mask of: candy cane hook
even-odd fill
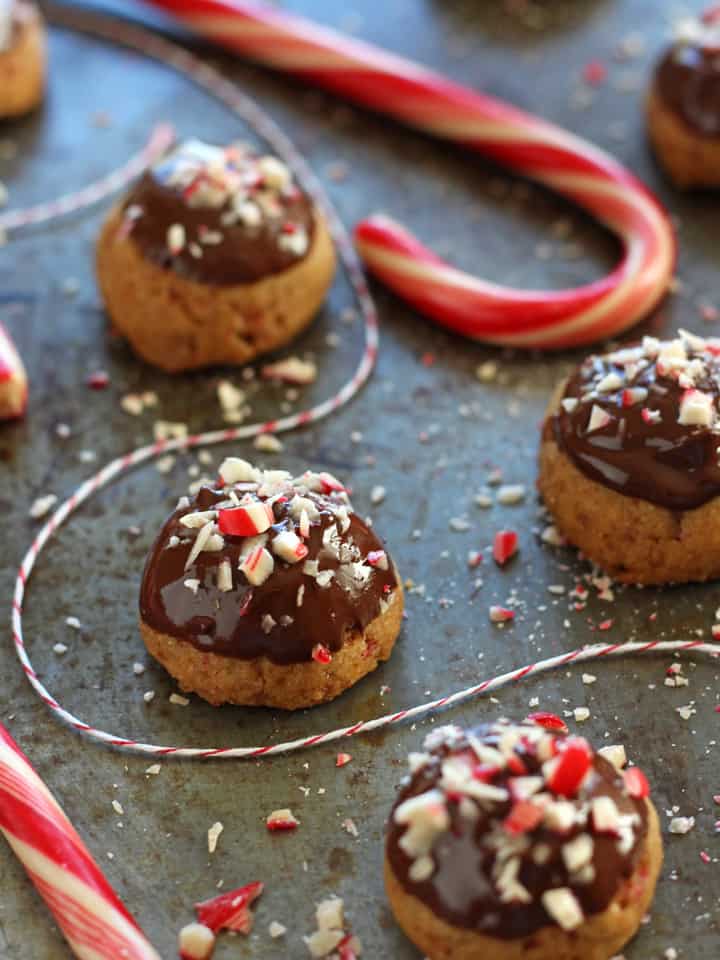
[[[600,280],[574,289],[559,291],[533,290],[522,291],[488,282],[448,265],[392,219],[375,216],[358,224],[355,244],[370,270],[396,293],[445,326],[474,339],[509,346],[554,349],[585,344],[621,333],[644,317],[666,293],[675,264],[675,234],[666,212],[644,186],[613,157],[577,136],[493,98],[461,86],[418,64],[258,3],[244,0],[149,0],[179,18],[186,26],[229,48],[273,68],[293,74],[422,131],[474,150],[572,200],[618,236],[625,252],[614,272]]]

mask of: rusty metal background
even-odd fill
[[[267,462],[328,467],[352,481],[357,509],[372,516],[403,572],[418,588],[408,598],[408,619],[392,661],[333,704],[297,715],[167,702],[174,685],[144,654],[135,623],[137,587],[144,553],[196,460],[182,456],[168,475],[145,466],[91,501],[45,552],[30,586],[26,636],[39,671],[62,703],[90,722],[127,735],[190,745],[253,744],[322,730],[448,692],[481,677],[598,639],[597,624],[612,619],[607,639],[706,636],[720,601],[719,586],[617,591],[614,602],[592,595],[585,610],[574,611],[569,591],[586,570],[571,551],[544,546],[534,486],[538,423],[552,385],[578,356],[538,357],[490,351],[440,331],[378,289],[383,325],[379,367],[370,385],[352,405],[324,424],[284,437],[285,453]],[[222,937],[216,958],[303,958],[316,900],[339,893],[369,958],[411,959],[419,956],[392,922],[381,884],[383,823],[405,760],[432,721],[349,742],[352,763],[336,771],[334,746],[271,761],[204,764],[165,762],[158,776],[144,774],[150,761],[91,745],[59,724],[31,692],[18,667],[7,630],[0,652],[0,715],[62,802],[133,912],[166,958],[174,956],[176,931],[191,918],[193,902],[255,878],[267,882],[250,938]],[[640,102],[650,65],[669,35],[670,5],[647,0],[518,2],[442,0],[359,0],[295,0],[284,5],[433,65],[457,78],[564,124],[616,152],[664,198],[677,218],[681,238],[680,289],[650,324],[659,333],[685,327],[716,332],[709,305],[720,304],[717,276],[720,224],[716,195],[679,196],[661,176],[646,147]],[[40,493],[68,494],[93,468],[88,451],[101,463],[149,438],[155,419],[187,422],[194,431],[218,425],[217,371],[172,379],[142,365],[107,330],[92,276],[93,245],[102,208],[18,236],[0,251],[0,311],[27,361],[33,388],[28,420],[0,428],[4,559],[0,583],[8,618],[13,571],[34,532],[27,508]],[[598,276],[617,254],[612,239],[563,202],[473,158],[265,72],[205,51],[282,122],[322,176],[348,225],[378,207],[398,216],[458,263],[507,283],[564,285]],[[448,713],[443,719],[471,722],[500,714],[523,716],[531,703],[560,712],[587,705],[592,717],[580,728],[599,743],[622,741],[651,777],[659,809],[697,817],[696,829],[686,837],[666,836],[666,863],[651,918],[626,953],[628,960],[717,957],[720,885],[713,795],[719,792],[717,667],[707,660],[685,664],[689,687],[665,687],[666,659],[595,664],[596,684],[584,685],[580,668],[535,680]],[[226,110],[162,66],[75,34],[53,29],[51,89],[45,109],[29,119],[0,127],[0,173],[15,207],[79,186],[130,156],[159,119],[170,119],[182,133],[224,141],[243,132]],[[0,956],[6,960],[63,960],[69,952],[12,855],[0,852]],[[342,318],[351,296],[340,278],[321,318],[289,352],[314,352],[322,373],[303,398],[325,395],[353,369],[362,331]],[[467,569],[467,551],[486,547],[501,526],[520,531],[521,553],[507,569]],[[524,504],[480,510],[473,501],[497,466],[507,482],[526,484]],[[262,823],[271,809],[291,806],[302,823],[295,835],[270,836]],[[125,392],[157,390],[159,406],[134,419],[119,407]],[[488,623],[488,606],[511,598],[518,605],[517,623],[504,631]],[[283,400],[282,391],[264,385],[252,398],[253,418],[269,416]],[[584,65],[596,58],[608,67],[608,80],[595,90],[580,83]],[[109,370],[112,385],[104,392],[89,392],[84,378],[97,368]],[[216,854],[208,856],[206,830],[216,820],[225,826]],[[481,384],[474,369],[488,359],[498,363],[498,379]],[[272,942],[266,929],[272,919],[288,926],[286,938]],[[371,508],[369,491],[379,483],[389,491],[385,503]],[[455,533],[448,521],[466,516],[470,529]],[[58,422],[72,427],[68,440],[56,435]],[[686,721],[675,709],[687,704],[696,710]],[[115,9],[141,14],[133,3],[115,3]],[[82,621],[81,633],[66,626],[68,615]],[[63,657],[51,650],[58,641],[69,646]]]

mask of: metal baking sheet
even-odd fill
[[[143,466],[90,501],[47,548],[30,583],[26,627],[29,650],[43,679],[62,704],[89,722],[116,733],[158,742],[202,746],[259,744],[321,731],[417,703],[527,662],[598,640],[707,637],[720,597],[717,584],[662,590],[616,590],[612,601],[592,590],[585,610],[575,610],[569,593],[589,571],[572,553],[539,542],[543,522],[534,491],[538,425],[552,385],[580,355],[541,357],[490,350],[444,333],[378,288],[383,339],[377,371],[359,399],[324,423],[286,436],[284,454],[263,459],[298,471],[308,464],[329,468],[352,482],[356,508],[371,516],[409,582],[408,619],[391,661],[333,704],[296,714],[168,703],[174,684],[145,654],[136,627],[136,596],[144,553],[176,497],[187,486],[196,457],[180,457],[169,474]],[[622,742],[648,772],[665,825],[670,810],[697,817],[695,829],[684,837],[666,836],[666,862],[651,917],[626,953],[628,960],[717,957],[719,880],[714,800],[718,787],[717,666],[707,659],[683,660],[689,687],[664,686],[668,658],[596,663],[594,685],[582,684],[582,667],[543,676],[424,721],[346,742],[352,763],[335,769],[336,745],[260,762],[164,763],[158,776],[144,774],[151,761],[91,744],[60,724],[30,690],[13,653],[8,630],[0,652],[1,716],[52,788],[163,957],[174,957],[177,930],[192,918],[192,905],[215,891],[261,878],[267,884],[250,938],[221,937],[216,958],[307,957],[302,936],[313,931],[315,901],[339,894],[368,957],[411,960],[419,955],[393,924],[381,883],[383,824],[407,755],[432,723],[525,715],[530,703],[560,712],[589,707],[582,732],[598,742]],[[720,221],[715,195],[677,195],[660,175],[646,147],[640,104],[650,64],[669,36],[669,5],[642,0],[487,3],[387,0],[379,13],[374,1],[297,0],[284,6],[424,61],[463,81],[541,114],[613,150],[667,202],[681,230],[680,289],[645,327],[661,334],[681,326],[716,333],[717,279]],[[186,422],[193,431],[218,426],[217,379],[243,380],[236,370],[169,378],[137,362],[122,343],[110,337],[92,276],[93,243],[106,205],[18,235],[0,250],[0,313],[25,357],[33,385],[28,418],[0,430],[1,507],[6,529],[2,586],[8,616],[14,570],[36,527],[27,510],[40,494],[66,495],[98,465],[150,438],[155,419]],[[613,239],[561,200],[463,153],[213,51],[202,51],[279,119],[323,179],[347,224],[378,208],[397,216],[460,265],[509,284],[565,286],[601,275],[618,255]],[[138,149],[157,120],[171,120],[182,134],[226,141],[243,133],[237,120],[188,81],[141,57],[65,30],[51,31],[51,92],[42,112],[0,128],[0,175],[16,207],[83,185]],[[18,864],[7,850],[0,853],[0,957],[10,960],[61,960],[70,953]],[[348,376],[359,356],[363,331],[345,315],[352,296],[341,277],[317,323],[287,352],[314,353],[322,374],[302,399],[325,396]],[[467,551],[485,548],[503,526],[520,532],[520,554],[507,568],[468,569]],[[481,509],[474,501],[499,467],[505,482],[526,485],[522,504]],[[263,824],[267,813],[289,805],[302,823],[293,835],[269,836]],[[120,408],[125,393],[155,390],[159,403],[137,419]],[[283,400],[282,391],[264,385],[252,398],[253,418],[269,417]],[[489,623],[488,607],[510,600],[517,606],[517,623],[503,630]],[[596,59],[608,68],[607,80],[595,89],[581,83],[583,68]],[[98,368],[111,373],[107,391],[89,392],[84,379]],[[206,831],[217,820],[225,825],[216,853],[208,855]],[[481,383],[475,369],[488,360],[499,365],[496,379]],[[286,938],[274,942],[266,932],[272,919],[288,926]],[[369,491],[379,484],[388,490],[384,503],[372,507]],[[467,530],[451,530],[452,518],[467,518]],[[69,439],[57,436],[59,422],[71,426]],[[67,616],[80,619],[81,632],[66,626]],[[215,465],[230,448],[212,448]],[[231,448],[252,458],[250,443]]]

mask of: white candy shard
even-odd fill
[[[695,817],[687,817],[679,816],[674,818],[670,821],[669,828],[669,832],[673,834],[683,835],[688,833],[695,827]]]
[[[604,409],[597,405],[593,404],[587,428],[587,433],[591,433],[601,429],[610,424],[613,418]]]
[[[219,472],[223,482],[226,485],[247,482],[259,482],[260,472],[248,462],[240,458],[230,457],[224,460],[220,467]]]
[[[601,833],[610,833],[614,834],[618,833],[620,822],[620,815],[617,806],[611,797],[603,796],[594,797],[591,803],[591,810],[593,825],[596,832]]]
[[[621,770],[627,765],[627,757],[624,745],[609,745],[599,748],[597,753],[613,765],[616,769]]]
[[[602,378],[596,385],[596,389],[601,393],[610,393],[620,389],[623,385],[623,380],[621,376],[615,372],[611,372]]]
[[[309,361],[305,361],[297,357],[291,357],[281,361],[263,366],[261,372],[262,378],[277,380],[297,385],[307,385],[313,383],[317,377],[317,368],[315,364]]]
[[[217,583],[218,589],[222,592],[227,592],[231,591],[233,587],[232,568],[230,563],[228,560],[224,560],[218,565],[217,578]]]
[[[563,929],[568,931],[575,929],[583,923],[584,917],[578,900],[569,888],[557,888],[545,891],[542,895],[542,903],[549,916]]]
[[[181,929],[178,939],[178,946],[181,960],[207,960],[211,957],[215,943],[215,936],[209,928],[199,923],[191,923]]]
[[[713,395],[694,389],[690,389],[685,391],[681,399],[678,422],[683,425],[711,426],[713,422]]]
[[[224,829],[224,825],[220,822],[215,822],[208,830],[207,836],[208,842],[208,852],[211,854],[215,852],[219,838]]]

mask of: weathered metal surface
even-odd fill
[[[357,509],[372,515],[405,576],[426,591],[409,595],[407,624],[390,663],[331,705],[296,715],[167,703],[174,684],[145,656],[136,627],[136,594],[144,553],[195,461],[183,456],[167,476],[148,465],[117,483],[82,509],[44,554],[29,589],[26,635],[37,669],[62,703],[88,721],[118,733],[187,746],[257,744],[323,730],[451,691],[484,676],[597,639],[596,624],[612,618],[607,639],[707,636],[720,596],[718,586],[618,592],[613,603],[592,596],[585,611],[574,612],[568,593],[585,568],[571,553],[541,545],[534,487],[537,426],[552,385],[576,358],[503,355],[444,334],[378,290],[384,333],[377,374],[358,400],[322,425],[286,436],[282,461],[294,470],[321,464],[352,481]],[[163,956],[173,957],[176,931],[215,889],[262,879],[268,883],[250,940],[223,938],[216,957],[306,957],[301,936],[312,931],[314,902],[333,892],[341,895],[368,957],[410,960],[418,955],[391,920],[381,886],[383,823],[408,750],[417,746],[427,722],[348,742],[352,763],[336,771],[334,746],[270,761],[199,764],[164,762],[159,776],[144,775],[150,761],[91,745],[59,724],[26,685],[7,635],[0,651],[0,715],[49,783]],[[668,29],[651,0],[513,5],[527,13],[510,15],[502,3],[419,2],[356,0],[351,6],[299,0],[288,6],[439,67],[455,77],[547,116],[614,150],[659,192],[680,220],[682,290],[653,321],[654,329],[705,328],[696,305],[715,296],[720,229],[715,196],[678,196],[660,176],[646,148],[640,107],[644,80]],[[139,364],[122,344],[109,338],[93,280],[92,251],[102,209],[22,234],[0,250],[1,311],[27,362],[33,388],[28,420],[0,429],[6,554],[0,582],[8,618],[13,571],[34,530],[27,508],[39,493],[68,494],[93,468],[79,454],[93,450],[99,464],[149,438],[154,419],[185,421],[196,431],[219,424],[215,372],[171,379]],[[612,262],[614,242],[561,201],[458,152],[264,72],[210,53],[286,127],[326,183],[347,224],[378,207],[397,215],[460,264],[507,283],[559,286],[596,276]],[[524,716],[532,698],[557,711],[587,705],[592,715],[581,729],[600,743],[623,741],[651,778],[659,808],[698,817],[694,833],[667,839],[666,863],[651,920],[627,952],[628,960],[659,958],[671,947],[690,960],[717,956],[718,867],[712,796],[718,792],[716,670],[706,659],[685,667],[689,688],[664,687],[666,659],[594,664],[595,685],[582,685],[580,668],[541,678],[452,711],[444,718],[468,722],[500,714]],[[17,143],[17,157],[0,161],[12,205],[24,205],[85,183],[134,152],[158,119],[170,119],[183,134],[225,140],[242,132],[226,110],[165,68],[78,35],[53,31],[51,95],[42,113],[0,129],[0,139]],[[17,863],[0,852],[0,956],[9,960],[61,959],[69,954]],[[292,349],[316,352],[322,375],[303,398],[324,396],[351,371],[359,353],[362,332],[340,318],[350,294],[340,280],[321,319]],[[469,572],[466,552],[486,547],[501,526],[520,531],[521,554],[502,572],[488,562]],[[527,485],[524,504],[480,510],[472,500],[498,465],[507,481]],[[290,805],[302,823],[296,834],[269,836],[262,823],[268,812]],[[120,396],[135,390],[157,390],[160,403],[137,420],[120,410]],[[588,106],[579,78],[585,63],[598,57],[610,72]],[[518,623],[503,631],[488,623],[488,607],[513,595],[518,599]],[[277,409],[282,392],[264,386],[251,403],[258,419]],[[633,33],[645,41],[638,56],[617,60],[618,44]],[[102,367],[112,375],[108,391],[89,392],[86,375]],[[499,362],[499,378],[480,384],[474,369],[486,359]],[[216,820],[225,825],[216,854],[208,856],[206,830]],[[271,919],[288,925],[286,938],[273,942],[266,931]],[[369,493],[377,483],[387,487],[387,501],[371,509]],[[463,515],[471,522],[467,532],[452,532],[448,521]],[[697,712],[686,721],[674,709],[693,701]],[[67,615],[81,619],[81,635],[64,625]],[[54,431],[60,421],[73,429],[65,441]],[[51,649],[58,640],[70,647],[62,658]],[[325,344],[330,330],[339,332],[339,347]],[[357,839],[342,826],[347,817],[357,825]],[[142,677],[132,673],[135,660],[147,665]],[[555,583],[567,587],[562,597],[547,591]],[[149,707],[141,694],[157,692]]]

